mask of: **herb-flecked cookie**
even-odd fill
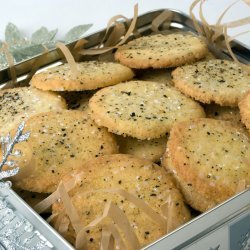
[[[113,85],[124,81],[132,79],[134,75],[133,71],[129,68],[118,63],[109,62],[87,61],[85,62],[77,63],[77,67],[79,74],[78,76],[74,76],[71,71],[69,64],[65,63],[65,64],[48,69],[44,71],[34,75],[32,79],[30,84],[35,87],[42,90],[65,91],[71,91],[92,90],[107,86]]]
[[[48,91],[42,91],[35,88],[27,87],[19,87],[21,88],[8,89],[0,91],[0,124],[1,122],[0,131],[0,135],[5,135],[16,126],[29,118],[33,115],[40,113],[49,111],[66,109],[67,107],[65,100],[60,96]]]
[[[155,162],[160,162],[160,158],[161,158],[166,149],[167,141],[167,136],[160,138],[149,140],[141,140],[127,136],[128,137],[119,136],[117,135],[116,137],[119,148],[119,152],[123,154],[129,154],[134,156],[138,158],[146,159]]]
[[[139,242],[138,247],[142,247],[154,241],[165,234],[167,230],[171,231],[190,219],[190,213],[183,201],[182,196],[176,187],[172,175],[166,172],[165,169],[147,160],[139,159],[129,155],[123,155],[117,155],[103,156],[86,162],[82,167],[83,171],[81,177],[78,176],[78,185],[69,193],[72,203],[75,207],[81,220],[82,229],[102,214],[105,206],[110,202],[117,205],[127,217],[131,226],[131,230],[133,230]],[[112,219],[106,218],[95,226],[86,229],[87,249],[100,249],[100,244],[102,232],[106,225],[113,224]],[[108,190],[120,190],[122,189],[130,193],[146,203],[152,209],[159,215],[166,218],[169,223],[164,226],[160,225],[146,213],[128,198],[115,191]],[[53,214],[65,214],[62,203],[57,202],[52,206]],[[71,225],[63,235],[73,243],[76,236]],[[116,226],[127,249],[132,249],[130,242],[126,240],[123,233],[117,224]],[[167,205],[166,209],[162,209],[164,204]],[[168,207],[168,202],[170,202],[170,207]]]
[[[242,118],[242,122],[245,124],[249,131],[250,131],[250,92],[249,90],[239,103],[239,107],[241,116]]]
[[[249,169],[250,149],[250,140],[247,134],[241,127],[226,121],[203,118],[184,122],[174,125],[171,131],[167,146],[167,150],[163,158],[163,164],[165,168],[173,172],[183,192],[186,201],[194,208],[200,211],[205,211],[229,198],[234,195],[245,187],[246,189],[250,184],[250,173]]]
[[[119,47],[115,54],[115,59],[121,63],[131,68],[143,69],[144,68],[161,68],[174,67],[186,64],[187,63],[192,63],[206,56],[208,52],[206,45],[201,39],[191,34],[172,33],[174,34],[164,35],[160,34],[142,37],[136,39],[131,41],[127,44],[123,45]]]
[[[89,105],[92,117],[98,125],[107,127],[109,131],[119,135],[130,136],[142,140],[163,137],[168,133],[175,122],[201,117],[205,116],[203,109],[198,103],[181,94],[177,89],[170,88],[163,84],[145,81],[131,81],[119,84],[99,90],[90,100]]]
[[[86,112],[67,110],[63,111],[43,113],[32,117],[26,122],[25,131],[30,131],[30,136],[27,143],[32,153],[31,159],[33,168],[28,176],[19,179],[17,175],[13,181],[16,187],[33,192],[40,192],[49,193],[55,191],[60,180],[66,175],[70,173],[75,169],[79,169],[83,163],[83,162],[92,158],[107,154],[117,153],[118,151],[117,145],[113,136],[104,128],[98,127],[90,118]],[[22,143],[18,148],[22,151]],[[20,168],[25,167],[23,164]]]
[[[207,61],[199,62],[192,65],[188,65],[177,68],[172,73],[174,85],[184,94],[193,98],[203,103],[208,103],[214,102],[222,106],[237,106],[239,101],[248,90],[250,90],[250,74],[239,66],[235,62],[224,60],[215,59]]]

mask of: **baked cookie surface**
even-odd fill
[[[139,242],[139,247],[144,246],[164,235],[167,230],[171,231],[190,219],[190,214],[183,201],[181,194],[176,188],[173,177],[165,171],[165,169],[147,160],[139,159],[129,155],[123,155],[110,155],[91,160],[82,166],[82,177],[78,177],[79,184],[70,192],[71,199],[80,217],[83,227],[88,225],[94,220],[102,214],[107,203],[111,202],[120,208],[126,216]],[[88,249],[100,249],[101,233],[104,228],[113,222],[111,218],[107,218],[95,226],[91,227],[86,230]],[[132,201],[115,190],[124,190],[143,201],[160,216],[168,219],[168,224],[165,228],[159,225],[159,222],[153,219]],[[57,213],[59,214],[64,213],[62,202],[53,204],[53,214]],[[133,249],[124,236],[121,229],[117,226],[118,231],[127,248],[125,249]],[[65,236],[69,238],[74,242],[75,235],[72,228],[69,227],[68,232],[65,232]],[[170,202],[168,213],[162,207]]]
[[[163,84],[145,81],[131,81],[119,84],[99,90],[90,100],[89,105],[92,117],[98,125],[107,127],[109,131],[119,135],[127,135],[142,140],[162,137],[168,133],[175,122],[201,117],[205,116],[203,109],[199,104],[183,95],[176,89],[167,87]]]
[[[174,67],[194,62],[206,56],[208,51],[206,46],[204,42],[200,39],[191,34],[187,34],[175,33],[176,34],[162,35],[160,34],[142,37],[136,39],[118,48],[118,49],[115,53],[115,59],[124,65],[133,68],[141,69],[146,68],[161,68]]]
[[[242,121],[248,129],[250,133],[250,92],[249,90],[239,103],[239,107],[242,120]]]
[[[208,103],[214,102],[222,106],[237,106],[239,101],[248,90],[250,90],[250,74],[245,71],[241,68],[235,63],[231,61],[215,59],[207,61],[199,62],[192,65],[188,65],[177,68],[172,73],[174,85],[184,94],[193,98],[203,103]]]
[[[66,111],[44,113],[32,117],[26,122],[25,131],[30,131],[30,137],[27,142],[28,146],[32,153],[32,156],[30,160],[27,164],[32,165],[32,170],[29,166],[29,175],[22,178],[15,177],[14,182],[15,186],[29,191],[49,193],[55,191],[56,188],[61,179],[75,169],[78,169],[86,160],[106,154],[110,154],[118,152],[117,145],[113,136],[104,128],[98,127],[90,118],[88,114],[80,111],[65,110]],[[22,143],[19,148],[22,152]],[[21,167],[25,168],[24,163]],[[25,144],[23,147],[27,147]]]
[[[31,85],[37,88],[42,90],[65,91],[65,90],[69,91],[92,90],[107,86],[113,85],[124,81],[132,79],[134,75],[133,71],[129,68],[118,63],[107,62],[89,61],[77,63],[77,67],[79,74],[77,77],[73,75],[68,64],[66,63],[62,65],[51,68],[44,71],[33,76],[31,80]]]
[[[249,169],[250,149],[250,140],[246,132],[240,126],[234,125],[230,122],[203,118],[176,124],[171,131],[167,146],[167,150],[163,158],[163,165],[173,172],[181,186],[184,187],[184,195],[187,193],[185,197],[191,206],[200,211],[204,211],[229,198],[238,192],[240,184],[246,187],[250,185],[250,173]],[[202,203],[201,196],[206,201]]]
[[[36,114],[49,111],[66,109],[67,107],[65,100],[60,96],[48,91],[40,91],[35,88],[27,87],[19,87],[21,88],[8,89],[0,91],[0,123],[2,124],[0,127],[0,135],[7,135],[8,132],[23,121],[27,120],[27,119]]]

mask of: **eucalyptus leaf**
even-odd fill
[[[64,39],[66,43],[74,41],[82,37],[85,32],[93,25],[91,24],[87,24],[85,25],[79,25],[74,27],[67,32]]]
[[[49,42],[53,40],[58,30],[57,29],[50,31],[45,27],[41,27],[41,28],[34,32],[31,37],[31,43],[36,44],[44,44]]]
[[[11,52],[16,62],[20,62],[22,61],[30,58],[40,54],[44,52],[44,47],[42,45],[36,44],[32,44],[34,45],[28,45],[25,47],[16,49],[12,49]]]
[[[22,35],[20,31],[17,27],[17,26],[12,23],[8,23],[5,30],[5,40],[9,46],[10,47],[21,47],[27,44],[28,43]]]

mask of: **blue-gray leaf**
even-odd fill
[[[12,23],[8,23],[5,30],[5,40],[11,48],[12,47],[22,47],[22,46],[27,44],[28,43],[22,35],[18,28],[13,24]]]
[[[45,27],[41,27],[41,28],[34,32],[31,37],[31,43],[36,44],[44,44],[53,40],[58,30],[57,29],[50,31]]]
[[[66,34],[64,39],[66,43],[71,42],[77,40],[82,37],[85,32],[93,25],[91,24],[87,24],[85,25],[80,25],[76,26],[66,33]]]

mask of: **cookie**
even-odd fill
[[[32,152],[31,162],[27,162],[33,166],[29,174],[29,175],[22,178],[15,177],[14,183],[16,187],[33,192],[38,192],[49,193],[55,191],[56,188],[61,179],[66,175],[79,168],[86,160],[106,154],[116,153],[118,149],[114,137],[104,128],[99,127],[90,119],[89,115],[85,112],[69,110],[52,112],[40,114],[32,117],[26,122],[25,131],[30,131],[31,135],[27,143]],[[22,151],[22,145],[20,142],[20,150]]]
[[[171,131],[167,146],[167,150],[163,157],[163,166],[167,169],[173,172],[179,184],[188,203],[194,208],[203,212],[233,196],[238,192],[240,183],[244,182],[245,187],[250,186],[250,173],[249,169],[250,147],[250,140],[247,134],[241,127],[226,121],[203,118],[192,121],[188,121],[176,124]]]
[[[147,70],[142,70],[139,72],[138,73],[137,79],[145,81],[148,81],[162,83],[169,87],[172,87],[173,85],[173,83],[171,77],[171,70],[167,69],[149,69]]]
[[[83,172],[78,184],[70,193],[72,203],[75,207],[80,217],[83,226],[87,226],[91,222],[102,214],[106,204],[111,201],[119,207],[127,217],[133,230],[138,238],[140,248],[154,241],[165,234],[168,226],[170,231],[184,223],[190,219],[190,214],[183,201],[181,194],[176,188],[173,177],[169,174],[161,167],[149,161],[136,158],[132,156],[120,154],[100,157],[96,159],[91,160],[82,166]],[[167,202],[170,196],[172,207],[170,213],[165,214],[168,219],[169,225],[165,228],[161,226],[140,208],[126,197],[116,192],[107,192],[106,190],[123,189],[142,200],[160,216],[164,216],[162,208]],[[88,249],[100,249],[101,230],[113,221],[107,217],[103,222],[93,227],[86,230]],[[58,214],[65,213],[62,203],[55,203],[52,208],[53,214],[58,213]],[[71,226],[64,235],[74,243],[75,234]],[[130,242],[125,241],[127,249],[131,249]],[[123,241],[124,236],[120,229],[118,229]]]
[[[222,106],[237,106],[239,101],[248,90],[250,90],[250,74],[244,70],[234,62],[231,61],[215,59],[216,60],[212,60],[201,62],[196,63],[192,65],[188,65],[177,68],[172,73],[174,85],[184,94],[193,98],[203,103],[208,103],[214,102]]]
[[[242,121],[248,129],[250,132],[250,91],[247,92],[247,93],[242,99],[239,103],[239,107],[242,120]]]
[[[193,118],[201,117],[205,116],[203,109],[198,103],[186,97],[178,91],[173,88],[166,87],[166,85],[158,83],[145,81],[130,81],[128,82],[119,84],[99,90],[90,100],[89,105],[92,117],[98,125],[107,127],[109,131],[119,135],[130,136],[141,140],[157,138],[165,136],[168,133],[175,122],[186,120]]]
[[[119,152],[123,154],[129,154],[134,156],[138,158],[146,159],[155,162],[160,162],[160,158],[161,158],[166,149],[167,140],[167,136],[160,138],[149,140],[140,140],[135,138],[119,136],[117,135],[116,137],[119,148]]]
[[[219,106],[221,105],[211,104],[207,104],[203,106],[206,114],[206,117],[218,120],[223,120],[232,122],[242,126],[241,118],[239,108],[235,107]]]
[[[88,104],[89,104],[89,100],[93,95],[96,91],[76,91],[78,92],[72,91],[64,91],[62,92],[58,92],[66,101],[68,108],[68,109],[72,109],[76,110],[85,111],[89,109]]]
[[[87,61],[76,64],[78,66],[79,76],[75,77],[72,73],[68,64],[67,63],[62,65],[47,69],[47,70],[40,73],[34,75],[32,79],[30,84],[35,87],[42,90],[65,91],[71,91],[92,90],[107,86],[113,85],[124,81],[132,79],[134,75],[133,71],[129,68],[117,63],[109,62]]]
[[[36,88],[26,87],[19,88],[2,90],[0,92],[0,124],[1,122],[0,131],[0,135],[5,135],[16,126],[20,124],[22,121],[26,120],[33,115],[40,113],[49,111],[66,109],[67,107],[65,100],[60,96],[50,92],[37,90]]]
[[[164,35],[160,34],[148,36],[141,37],[131,41],[127,44],[121,46],[115,53],[115,59],[121,63],[131,68],[141,69],[150,68],[163,68],[174,67],[194,62],[206,56],[208,52],[206,45],[201,39],[191,34],[172,33],[174,34]]]

